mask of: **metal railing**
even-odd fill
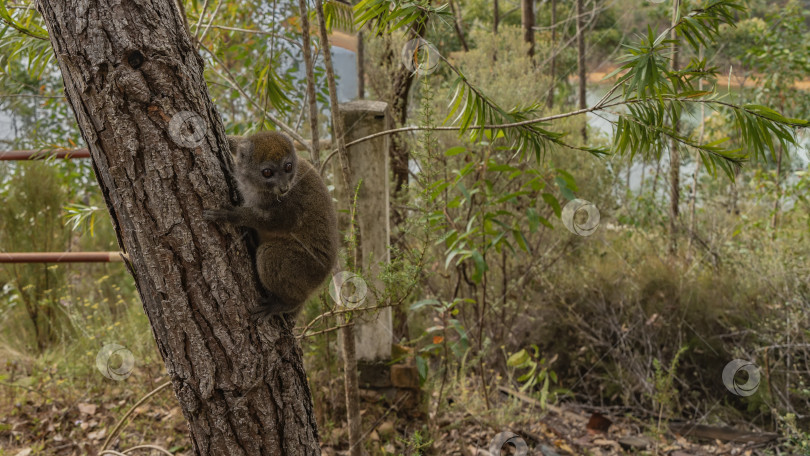
[[[0,263],[98,263],[123,262],[122,252],[0,252]],[[33,150],[22,150],[0,151],[0,161],[11,161],[40,160],[52,157],[60,159],[79,159],[90,158],[90,153],[87,148],[77,149]]]

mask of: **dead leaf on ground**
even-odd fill
[[[88,415],[93,415],[96,413],[97,407],[96,405],[87,403],[79,403],[77,406],[80,412],[80,413]]]

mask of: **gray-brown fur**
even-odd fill
[[[242,206],[207,210],[203,214],[207,220],[225,222],[255,229],[259,243],[256,253],[256,263],[258,276],[267,293],[257,312],[261,314],[278,314],[298,312],[309,296],[329,275],[336,261],[338,242],[337,217],[331,197],[317,170],[308,162],[297,157],[292,141],[284,134],[277,132],[261,132],[248,137],[229,137],[230,148],[236,163],[234,174],[244,201]],[[284,166],[292,163],[292,172],[286,172]],[[263,170],[272,170],[270,178],[263,174]]]

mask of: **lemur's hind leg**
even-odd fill
[[[266,240],[258,248],[256,252],[256,262],[257,270],[264,292],[258,307],[253,312],[254,314],[269,315],[275,315],[298,312],[314,289],[321,285],[313,273],[318,271],[314,268],[309,254],[296,243],[279,238]]]

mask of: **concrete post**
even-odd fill
[[[384,265],[390,261],[389,252],[390,223],[389,210],[389,136],[385,135],[348,147],[348,159],[354,182],[349,183],[351,188],[345,190],[342,179],[334,179],[341,212],[342,229],[347,226],[352,201],[359,182],[355,211],[358,230],[357,237],[358,241],[357,266],[366,280],[369,289],[363,306],[377,306],[374,290],[383,291],[383,284],[379,277]],[[354,315],[355,324],[356,355],[358,363],[360,386],[385,387],[390,385],[389,363],[393,341],[392,313],[390,307],[371,312],[361,312]],[[388,103],[378,101],[358,100],[339,105],[339,112],[343,120],[346,143],[387,129],[389,124]],[[334,157],[333,165],[336,175],[340,176],[339,157]]]

